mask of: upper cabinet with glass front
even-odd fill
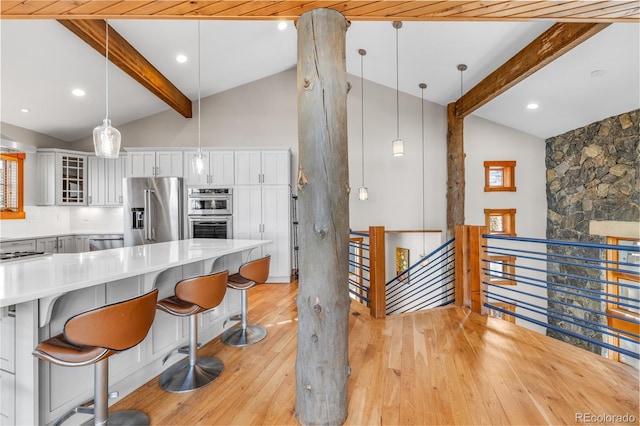
[[[86,183],[87,155],[71,151],[55,150],[44,150],[38,152],[38,170],[39,190],[38,205],[86,205],[87,184]]]

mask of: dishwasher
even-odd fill
[[[89,235],[89,245],[90,251],[94,251],[110,249],[115,248],[122,248],[124,245],[124,239],[122,234],[102,234],[98,235]]]

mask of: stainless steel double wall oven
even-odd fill
[[[187,197],[187,207],[189,227],[189,238],[209,238],[228,239],[232,238],[232,188],[189,187]]]

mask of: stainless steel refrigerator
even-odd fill
[[[124,179],[123,194],[124,229],[124,246],[131,246],[161,242],[183,239],[184,219],[183,211],[184,207],[183,200],[183,179],[176,177],[133,177]]]

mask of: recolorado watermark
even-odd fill
[[[636,423],[637,419],[635,415],[629,413],[623,414],[597,414],[584,412],[582,413],[575,413],[575,421],[578,423],[583,423],[587,424],[591,423],[608,424],[608,423],[613,424]]]

